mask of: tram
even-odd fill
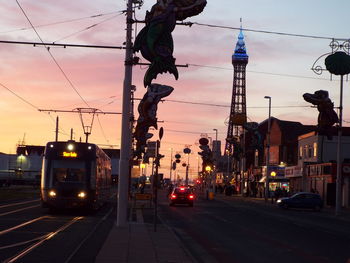
[[[62,141],[48,142],[46,146],[43,160],[41,182],[41,197],[42,207],[53,209],[58,208],[79,208],[96,209],[109,199],[110,195],[111,181],[111,160],[96,144],[77,142],[70,140],[64,142]]]

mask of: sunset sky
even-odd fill
[[[350,1],[346,0],[296,0],[292,1],[262,0],[235,1],[231,0],[207,0],[208,4],[200,15],[187,19],[187,21],[239,28],[242,17],[243,28],[271,33],[244,31],[249,62],[247,66],[247,113],[250,121],[260,122],[268,117],[268,102],[263,96],[272,96],[272,116],[284,120],[299,121],[305,124],[316,124],[318,112],[302,99],[302,93],[323,89],[328,90],[335,106],[339,106],[339,77],[334,76],[331,82],[329,72],[317,76],[310,68],[321,55],[330,52],[330,38],[349,39]],[[53,59],[44,47],[0,43],[0,107],[1,111],[0,152],[14,153],[16,144],[24,138],[27,145],[42,145],[55,138],[55,120],[58,115],[60,119],[60,140],[67,140],[73,127],[75,140],[84,139],[79,115],[72,113],[39,112],[38,109],[71,110],[89,106],[105,112],[122,112],[122,89],[124,74],[124,50],[50,47],[50,51],[57,63]],[[232,92],[233,69],[231,59],[239,31],[195,25],[191,27],[177,26],[173,33],[175,45],[174,56],[178,64],[193,64],[186,68],[179,68],[179,80],[175,81],[171,74],[160,75],[155,82],[172,86],[176,90],[166,99],[185,103],[167,101],[158,105],[158,119],[165,122],[160,124],[164,129],[161,152],[167,156],[163,163],[163,169],[169,169],[171,147],[174,153],[183,151],[185,145],[191,145],[192,152],[191,159],[191,173],[197,172],[198,140],[203,133],[215,138],[214,128],[218,130],[218,138],[224,142],[227,132],[225,121],[229,115]],[[121,46],[125,40],[125,15],[120,12],[127,8],[125,0],[102,0],[96,1],[72,0],[17,0],[44,42]],[[41,42],[15,0],[2,2],[0,6],[0,40]],[[99,115],[95,120],[89,141],[107,147],[120,148],[121,115]],[[141,98],[145,92],[142,82],[146,70],[146,66],[134,66],[133,83],[137,88],[135,98]],[[349,82],[344,83],[344,125],[349,126],[350,118],[350,103]],[[155,1],[145,0],[143,7],[136,11],[136,18],[142,20]],[[276,34],[270,32],[312,36],[316,37],[301,37]],[[142,29],[143,24],[138,24],[135,33]],[[194,103],[214,104],[217,106],[199,105]],[[70,82],[64,76],[57,64],[63,70]],[[324,57],[318,65],[324,66]]]

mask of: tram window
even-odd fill
[[[64,168],[54,168],[53,171],[54,176],[56,181],[61,182],[84,182],[85,180],[85,178],[84,173],[85,175],[84,169]]]
[[[85,182],[85,176],[86,172],[85,171],[84,162],[74,162],[55,161],[52,168],[52,172],[54,179],[54,181],[59,182]]]

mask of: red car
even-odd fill
[[[187,204],[192,207],[194,203],[195,196],[191,188],[187,187],[183,186],[185,187],[175,187],[169,196],[169,206],[173,206],[176,204]]]

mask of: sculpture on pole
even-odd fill
[[[195,16],[202,12],[207,3],[206,0],[157,0],[157,3],[152,6],[151,10],[146,12],[145,21],[146,25],[138,34],[135,40],[133,52],[140,52],[144,58],[151,63],[145,74],[143,83],[147,90],[138,107],[139,116],[133,137],[136,139],[136,148],[133,156],[138,159],[142,159],[142,154],[145,154],[145,149],[147,146],[147,142],[153,135],[147,132],[151,126],[157,129],[157,105],[161,99],[171,94],[174,89],[169,86],[158,84],[152,84],[152,81],[160,74],[168,72],[174,75],[175,79],[178,79],[178,72],[173,55],[174,45],[171,32],[175,29],[176,21],[182,21],[188,17]]]
[[[134,138],[137,140],[136,147],[135,155],[138,159],[142,159],[141,158],[142,153],[145,153],[145,148],[147,144],[147,139],[151,138],[153,135],[147,132],[151,126],[158,130],[156,113],[157,111],[157,106],[161,99],[171,94],[173,90],[173,88],[169,86],[158,84],[152,84],[148,86],[147,91],[144,96],[141,100],[138,106],[139,117],[137,123],[134,134]]]
[[[334,105],[332,101],[330,100],[329,96],[328,91],[323,90],[319,90],[314,92],[314,94],[307,93],[303,94],[303,96],[304,100],[317,106],[318,112],[319,110],[318,121],[317,130],[320,135],[326,135],[328,139],[332,139],[331,132],[331,128],[334,124],[339,122],[339,120],[337,114],[334,110]]]
[[[139,33],[136,38],[134,46],[134,52],[140,51],[143,57],[151,63],[144,77],[144,86],[146,87],[151,84],[152,80],[157,78],[157,75],[168,72],[174,75],[175,79],[178,80],[178,71],[175,64],[175,59],[173,56],[174,45],[171,33],[175,29],[176,21],[181,21],[189,17],[194,16],[202,12],[206,4],[206,0],[158,0],[156,4],[152,7],[150,12],[147,10],[145,19],[146,25]]]

